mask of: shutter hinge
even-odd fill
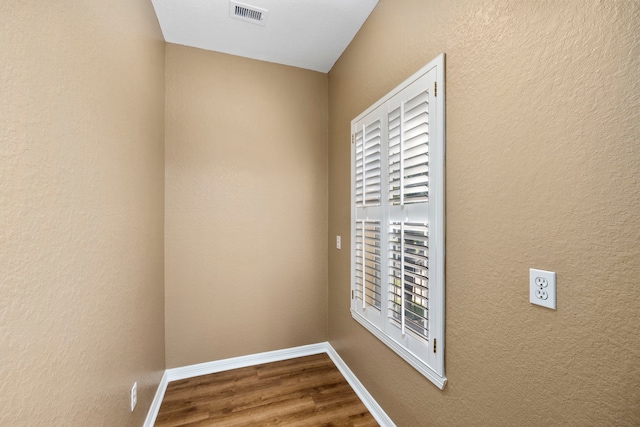
[[[434,82],[434,96],[437,97],[437,82]]]
[[[351,294],[351,299],[354,299],[354,292],[352,289]]]
[[[434,341],[433,346],[433,352],[436,353],[437,349],[437,339],[432,340]]]
[[[355,141],[355,134],[352,134],[351,137],[351,143],[353,144]]]

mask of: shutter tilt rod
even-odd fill
[[[363,207],[366,206],[366,149],[365,126],[364,122],[362,125],[362,203]],[[364,234],[364,227],[363,232]]]
[[[400,179],[400,206],[404,206],[404,137],[403,133],[404,129],[403,122],[404,124],[404,102],[401,102],[400,107],[400,114],[399,131],[400,135],[399,148],[400,163],[399,167]]]
[[[401,221],[400,223],[401,229],[400,243],[401,263],[401,331],[403,338],[406,332],[405,329],[405,289],[405,276],[404,271],[405,267],[404,246],[404,225],[405,223]]]
[[[362,308],[365,309],[366,307],[366,239],[365,224],[365,220],[361,221],[362,225],[362,246],[363,244],[362,250],[363,264],[362,269],[363,267],[362,276]]]

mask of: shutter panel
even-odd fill
[[[355,258],[356,269],[356,298],[362,303],[362,307],[370,306],[380,310],[382,301],[381,292],[382,281],[381,276],[380,223],[377,221],[358,221],[356,228],[356,254]]]
[[[379,119],[364,128],[364,173],[366,179],[364,189],[366,205],[379,205],[381,201],[381,122]]]
[[[444,55],[440,55],[357,117],[351,123],[352,144],[351,185],[352,192],[351,223],[352,250],[351,311],[352,317],[440,388],[447,384],[444,372],[444,175]]]
[[[355,135],[355,200],[356,206],[361,207],[363,206],[363,179],[364,175],[363,154],[363,130],[358,130]]]
[[[357,221],[355,227],[355,240],[354,244],[355,260],[355,297],[359,302],[363,301],[364,265],[364,250],[363,221]]]
[[[429,124],[429,95],[428,90],[423,90],[404,101],[388,115],[389,124],[388,133],[389,143],[388,147],[389,165],[389,201],[395,205],[424,202],[428,202]]]
[[[389,316],[401,329],[403,335],[408,331],[425,340],[429,340],[428,317],[428,228],[425,223],[391,222],[389,230]]]
[[[356,181],[356,204],[358,207],[380,205],[381,201],[381,169],[381,146],[382,134],[381,121],[379,118],[370,123],[364,124],[356,131],[355,136],[356,163],[355,167]]]
[[[400,139],[401,126],[400,125],[401,119],[400,106],[389,113],[388,118],[389,122],[388,129],[388,151],[389,161],[388,166],[389,188],[389,199],[392,204],[400,204],[401,198],[401,193],[400,189],[401,181],[400,177],[401,175],[401,157],[400,152],[401,148]]]
[[[389,309],[389,316],[391,320],[395,322],[398,326],[402,326],[402,310],[403,306],[402,285],[402,235],[400,223],[391,223],[389,230]]]

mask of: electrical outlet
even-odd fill
[[[534,269],[530,269],[530,303],[538,305],[556,310],[556,272]]]
[[[336,247],[337,249],[341,249],[341,236],[337,235],[339,236],[336,236]]]
[[[130,396],[131,412],[133,412],[137,403],[137,382],[134,382],[134,383],[131,389]]]
[[[541,288],[545,288],[548,286],[548,282],[547,278],[537,276],[534,281],[535,285]]]
[[[548,299],[548,294],[545,290],[539,289],[537,289],[536,292],[536,297],[537,299],[546,300]]]

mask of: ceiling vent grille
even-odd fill
[[[230,17],[252,23],[264,26],[266,22],[268,11],[264,9],[240,3],[234,1],[230,1]]]

